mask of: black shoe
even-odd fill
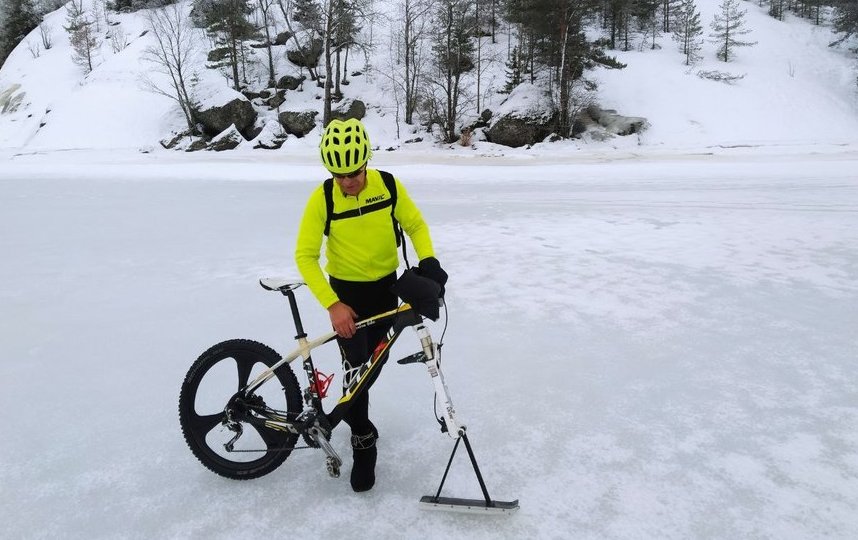
[[[375,480],[375,468],[377,457],[377,450],[376,446],[377,432],[373,426],[373,430],[364,435],[352,435],[351,440],[353,451],[353,466],[350,478],[351,486],[355,492],[362,492],[370,490],[374,486]]]

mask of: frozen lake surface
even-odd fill
[[[434,424],[430,381],[421,368],[389,364],[373,390],[371,414],[381,432],[377,487],[365,494],[352,494],[347,478],[329,479],[321,452],[296,451],[280,469],[257,481],[222,480],[198,464],[182,440],[177,414],[178,389],[189,365],[212,343],[234,337],[257,339],[286,354],[294,334],[285,301],[256,285],[260,276],[297,276],[292,259],[296,229],[306,198],[322,177],[316,165],[266,158],[105,157],[101,159],[24,157],[4,162],[0,184],[0,405],[6,416],[0,447],[0,519],[9,538],[297,538],[353,536],[360,538],[855,538],[858,534],[858,309],[858,152],[847,150],[763,152],[739,149],[706,155],[586,156],[540,161],[452,160],[447,166],[382,155],[373,164],[399,175],[430,224],[439,258],[449,273],[449,325],[442,359],[459,415],[466,422],[491,495],[521,501],[519,513],[494,518],[423,512],[416,501],[436,489],[453,443]],[[479,497],[478,487],[461,451],[444,492],[450,496]],[[311,336],[327,331],[326,315],[304,288],[298,298]],[[402,355],[415,351],[417,341],[408,333],[397,346]],[[336,350],[317,357],[322,368],[336,370]],[[334,446],[349,456],[345,429],[334,432]]]

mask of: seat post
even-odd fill
[[[296,298],[292,289],[281,289],[282,294],[288,298],[297,334],[295,339],[307,338],[307,335],[304,330],[298,309]]]

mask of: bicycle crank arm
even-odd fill
[[[326,468],[328,473],[331,477],[336,478],[340,476],[340,468],[342,464],[342,460],[322,431],[319,427],[313,426],[308,431],[309,436],[321,447],[327,456],[326,463]]]

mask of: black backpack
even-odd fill
[[[395,179],[391,173],[379,170],[381,176],[386,188],[390,195],[389,199],[368,205],[360,210],[351,210],[338,213],[334,213],[333,190],[334,181],[332,177],[325,180],[323,186],[326,205],[326,221],[323,235],[328,236],[330,232],[330,225],[332,220],[344,219],[358,216],[364,213],[380,210],[389,206],[392,223],[393,231],[397,247],[402,247],[403,256],[407,267],[409,266],[407,258],[403,231],[400,225],[394,216],[394,212],[397,199],[397,191]]]

